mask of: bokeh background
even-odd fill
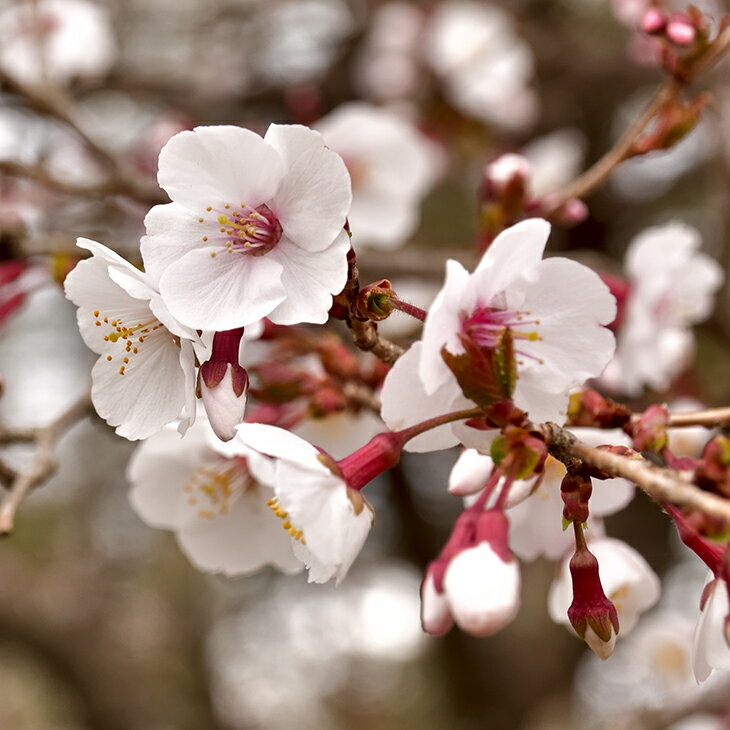
[[[456,451],[409,458],[367,490],[378,518],[364,552],[341,587],[307,585],[304,576],[282,577],[271,571],[236,580],[201,575],[186,561],[172,535],[146,527],[127,505],[125,467],[134,447],[97,419],[84,419],[62,438],[59,471],[21,507],[14,534],[0,543],[0,728],[10,730],[337,730],[416,728],[438,730],[668,727],[690,707],[722,709],[723,680],[699,692],[688,678],[686,647],[704,571],[674,545],[665,517],[640,494],[624,512],[609,519],[608,532],[633,544],[667,581],[659,610],[677,617],[676,646],[660,657],[629,643],[606,665],[587,655],[583,644],[549,620],[544,604],[555,566],[540,560],[523,566],[523,604],[518,620],[491,639],[473,639],[455,630],[438,640],[420,633],[418,588],[423,568],[439,551],[461,506],[444,488]],[[576,169],[598,158],[662,78],[637,36],[610,0],[514,0],[498,3],[533,59],[528,84],[536,109],[523,120],[511,119],[509,96],[490,120],[465,113],[423,63],[401,96],[378,89],[395,67],[376,67],[378,44],[396,43],[411,32],[402,17],[382,15],[384,3],[350,0],[110,0],[95,2],[111,19],[109,62],[60,82],[70,97],[79,125],[147,185],[153,187],[157,150],[173,132],[198,124],[235,123],[263,131],[271,121],[314,122],[342,103],[358,99],[391,106],[412,120],[442,151],[442,176],[421,204],[418,228],[403,247],[388,252],[366,247],[359,255],[363,281],[387,277],[406,286],[438,287],[448,255],[473,265],[478,218],[478,196],[484,164],[503,151],[518,150],[559,129],[569,131]],[[617,274],[630,239],[647,226],[680,219],[701,231],[704,249],[727,266],[730,255],[730,81],[726,63],[696,83],[714,97],[700,125],[672,151],[629,162],[588,200],[590,216],[572,229],[554,229],[550,247]],[[55,280],[48,279],[4,322],[0,335],[1,421],[12,428],[48,423],[88,390],[92,358],[77,334],[74,309]],[[133,260],[149,203],[123,196],[66,194],[15,175],[0,175],[0,259],[32,258],[59,271],[68,266],[77,235],[101,240]],[[0,93],[0,159],[45,166],[57,179],[93,188],[99,165],[63,126],[33,112],[15,93]],[[713,317],[697,329],[697,361],[665,394],[649,394],[638,404],[689,396],[709,406],[730,404],[728,289],[721,290]],[[32,457],[25,446],[4,447],[3,460],[20,467]],[[730,8],[718,1],[708,8],[715,18]],[[446,3],[405,3],[425,12]],[[0,0],[0,13],[22,1]],[[413,48],[424,42],[416,31]]]

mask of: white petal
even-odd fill
[[[302,569],[301,563],[293,554],[290,538],[266,503],[273,495],[273,490],[259,486],[247,489],[233,504],[227,514],[215,514],[213,518],[201,516],[196,506],[186,505],[188,513],[185,526],[178,533],[180,546],[196,567],[207,572],[221,573],[228,576],[248,575],[269,564],[286,573],[295,573]]]
[[[290,325],[304,322],[322,324],[328,320],[328,312],[332,305],[332,295],[341,292],[347,280],[347,253],[351,247],[348,234],[343,230],[328,249],[312,253],[300,248],[283,239],[266,257],[278,262],[282,265],[281,281],[286,292],[286,297],[268,316],[273,323]]]
[[[172,423],[141,443],[132,456],[127,471],[127,477],[131,484],[129,499],[136,513],[148,524],[154,527],[169,529],[176,529],[182,521],[181,504],[187,496],[183,488],[199,465],[215,457],[208,445],[203,426],[192,429],[183,442]]]
[[[429,572],[425,578],[421,588],[421,622],[424,632],[434,636],[441,636],[448,632],[453,625],[453,620],[446,595],[436,591],[432,577]]]
[[[444,587],[454,620],[462,630],[474,636],[488,636],[499,630],[514,619],[520,607],[520,572],[517,560],[503,561],[486,542],[476,547],[466,549],[453,558],[445,572]]]
[[[263,454],[277,458],[281,458],[300,463],[311,468],[318,468],[313,465],[319,464],[322,473],[329,472],[325,466],[318,461],[318,452],[316,448],[306,441],[292,433],[279,427],[256,423],[244,423],[237,428],[237,440],[249,447]]]
[[[352,201],[349,174],[342,159],[334,152],[325,147],[323,138],[319,133],[300,125],[281,125],[271,124],[266,134],[265,141],[278,151],[285,163],[285,174],[280,187],[270,206],[282,226],[285,235],[302,248],[312,252],[320,251],[330,246],[343,227]]]
[[[200,377],[200,384],[202,400],[210,423],[213,430],[222,441],[229,441],[235,436],[236,428],[243,420],[247,397],[247,388],[238,396],[233,389],[232,366],[229,362],[224,378],[215,386],[211,388],[206,385],[204,378]]]
[[[461,454],[451,470],[448,483],[448,489],[451,494],[458,496],[464,496],[480,492],[484,487],[494,467],[494,463],[491,457],[485,455],[474,449],[465,449]]]
[[[271,200],[279,188],[284,172],[284,164],[280,155],[257,134],[247,129],[231,126],[211,126],[178,133],[163,147],[160,154],[158,180],[173,201],[195,212],[201,212],[208,206],[218,209],[226,204],[237,205],[243,203],[254,208]]]
[[[550,232],[550,224],[543,219],[535,218],[522,221],[502,231],[490,245],[474,272],[492,271],[485,284],[488,282],[489,292],[494,295],[504,291],[516,278],[526,276],[541,260]]]
[[[202,239],[207,231],[202,229],[203,224],[199,222],[200,214],[189,210],[177,203],[152,206],[145,218],[146,235],[141,237],[140,248],[146,272],[158,283],[165,270],[191,250],[206,247]]]
[[[281,280],[283,267],[268,256],[252,256],[236,253],[228,254],[221,248],[216,257],[211,257],[209,249],[198,249],[189,252],[176,263],[166,269],[160,281],[160,291],[172,315],[188,326],[205,330],[222,331],[248,325],[270,314],[286,298],[286,292]]]
[[[180,366],[178,347],[167,332],[149,336],[139,347],[139,353],[130,357],[123,375],[119,374],[123,358],[115,353],[111,361],[107,361],[106,356],[100,357],[92,371],[92,383],[91,397],[98,414],[117,430],[117,434],[131,440],[147,438],[177,417],[185,404],[185,376]]]
[[[382,407],[381,416],[389,428],[394,431],[400,430],[432,417],[445,414],[453,410],[452,406],[461,395],[455,383],[451,388],[447,387],[443,388],[432,395],[427,395],[416,371],[421,354],[421,343],[416,342],[396,363],[386,377],[381,394]],[[448,448],[455,445],[459,442],[448,424],[423,433],[407,443],[404,450],[412,452],[423,452]]]

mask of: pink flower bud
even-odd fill
[[[652,7],[646,11],[641,22],[641,27],[644,33],[651,35],[655,35],[664,31],[667,21],[665,14],[657,8]]]
[[[526,158],[521,155],[513,153],[509,153],[499,156],[485,167],[485,181],[488,187],[499,195],[516,182],[523,184],[528,180],[532,173],[531,165]]]
[[[675,44],[681,46],[689,46],[695,41],[697,33],[696,29],[688,18],[682,14],[677,14],[672,17],[667,25],[666,30],[667,38]]]
[[[231,331],[216,332],[214,336],[211,357],[200,366],[198,380],[199,391],[212,428],[218,437],[225,442],[232,439],[235,434],[235,427],[243,421],[249,384],[248,374],[238,363],[238,353],[241,339],[243,335],[243,327]]]

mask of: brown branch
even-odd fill
[[[679,427],[702,426],[706,428],[726,427],[730,425],[730,407],[708,409],[696,412],[682,412],[670,414],[669,419],[668,426],[673,427]]]
[[[381,403],[369,387],[353,382],[348,382],[343,385],[343,393],[346,399],[355,406],[360,406],[368,409],[379,415],[381,408]]]
[[[609,151],[581,175],[551,197],[550,208],[545,214],[553,213],[558,210],[570,199],[584,197],[601,184],[619,164],[631,157],[634,144],[650,123],[666,104],[675,98],[684,86],[718,62],[730,47],[730,27],[724,28],[701,59],[692,66],[691,72],[682,78],[672,77],[666,79],[657,89],[654,95],[634,121],[626,129]]]
[[[571,433],[555,424],[544,424],[541,428],[550,449],[550,453],[564,463],[573,463],[577,459],[604,472],[613,476],[629,479],[659,504],[670,503],[697,510],[730,522],[730,501],[702,490],[691,482],[682,472],[656,466],[638,455],[629,457],[616,454],[590,446],[582,442]]]
[[[88,151],[108,172],[107,180],[95,187],[76,186],[55,180],[43,172],[26,167],[27,172],[36,174],[19,175],[19,170],[5,173],[31,178],[43,184],[75,194],[96,196],[115,194],[122,195],[146,204],[166,202],[167,198],[156,188],[141,183],[127,174],[116,157],[87,134],[77,123],[73,117],[71,101],[60,87],[46,85],[37,87],[21,83],[11,75],[0,69],[0,91],[5,91],[21,98],[28,108],[40,115],[54,119],[68,128],[82,143]],[[94,192],[97,186],[101,192]]]
[[[85,398],[75,404],[49,425],[38,429],[34,440],[36,447],[35,459],[31,467],[26,471],[16,473],[8,491],[0,504],[0,535],[7,535],[13,532],[15,515],[20,505],[32,490],[48,479],[55,471],[57,467],[55,448],[58,441],[73,425],[91,411],[91,401]]]

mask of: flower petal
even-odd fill
[[[268,256],[251,256],[237,253],[227,254],[225,249],[218,249],[217,255],[213,257],[210,250],[196,249],[191,251],[166,269],[160,281],[160,291],[172,315],[188,326],[198,329],[220,331],[232,329],[250,324],[268,315],[287,295],[281,280],[282,276],[282,265]]]
[[[192,131],[181,132],[168,141],[160,153],[158,179],[160,185],[170,196],[173,201],[192,211],[202,211],[208,206],[221,209],[225,203],[237,205],[244,203],[254,208],[271,200],[279,187],[284,173],[284,163],[280,155],[256,133],[240,127],[222,125],[196,128]]]
[[[322,250],[330,246],[343,227],[352,201],[350,178],[345,165],[340,156],[325,147],[323,138],[319,133],[301,125],[283,125],[271,124],[263,140],[279,152],[284,162],[286,172],[279,188],[269,206],[278,218],[285,235],[302,248],[313,252]]]

